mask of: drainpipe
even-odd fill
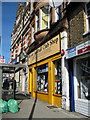
[[[69,82],[70,92],[69,90],[70,94],[70,111],[74,112],[74,85],[73,72],[73,59],[69,59],[68,63],[69,67],[69,78],[70,84]],[[66,18],[68,18],[68,22],[69,32],[68,31],[69,35],[69,43],[67,44],[70,44],[70,48],[71,48],[71,44],[70,33],[70,28],[69,17]],[[68,14],[67,16],[69,16]]]
[[[74,85],[73,72],[73,59],[70,59],[69,62],[69,66],[70,64],[69,68],[69,72],[70,84],[70,111],[74,112]]]

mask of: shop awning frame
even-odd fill
[[[10,73],[10,74],[13,73],[14,74],[14,79],[15,79],[15,73],[19,72],[21,69],[25,69],[26,68],[26,65],[22,65],[22,64],[0,64],[0,91],[6,91],[6,90],[2,90],[2,76],[3,76],[3,73]],[[14,93],[14,88],[13,88],[13,98],[15,99],[15,93]],[[0,98],[2,97],[2,92],[0,92]],[[13,86],[14,86],[14,81],[13,81]],[[9,92],[9,90],[7,90]]]
[[[26,66],[21,64],[0,64],[0,69],[2,69],[2,73],[15,73],[21,70],[22,69],[26,68]]]

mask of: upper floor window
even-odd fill
[[[32,42],[34,42],[34,23],[32,26]]]
[[[16,20],[16,26],[18,24],[20,19],[20,14]]]
[[[55,22],[57,22],[61,17],[61,6],[60,6],[56,8],[55,9]]]
[[[41,27],[42,29],[46,29],[49,28],[49,6],[43,6],[45,7],[41,8],[41,12],[42,10],[41,15],[42,16],[41,19],[42,19],[41,22],[42,22]]]
[[[26,35],[26,48],[28,45],[28,32]]]
[[[87,31],[90,30],[90,3],[89,1],[86,5],[86,21],[87,27]]]
[[[39,11],[37,11],[36,16],[36,32],[39,31]]]
[[[15,59],[16,52],[14,47],[13,58]]]
[[[18,56],[20,54],[21,44],[20,42],[18,45]]]
[[[49,6],[45,6],[43,7],[39,10],[37,11],[36,16],[36,24],[35,29],[36,27],[36,32],[38,32],[40,30],[49,28]]]

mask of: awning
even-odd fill
[[[2,73],[15,73],[21,70],[22,69],[26,68],[26,66],[21,64],[0,64],[0,68],[2,69]]]

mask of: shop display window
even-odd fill
[[[77,85],[78,91],[78,97],[82,99],[85,99],[90,100],[90,57],[86,57],[88,58],[85,58],[77,60],[77,72],[78,86]]]
[[[61,65],[61,60],[58,60],[54,62],[55,66],[54,77],[55,75],[55,94],[62,94],[62,78]]]
[[[38,67],[37,70],[37,91],[46,92],[47,94],[48,90],[48,64],[44,64],[44,65]]]

